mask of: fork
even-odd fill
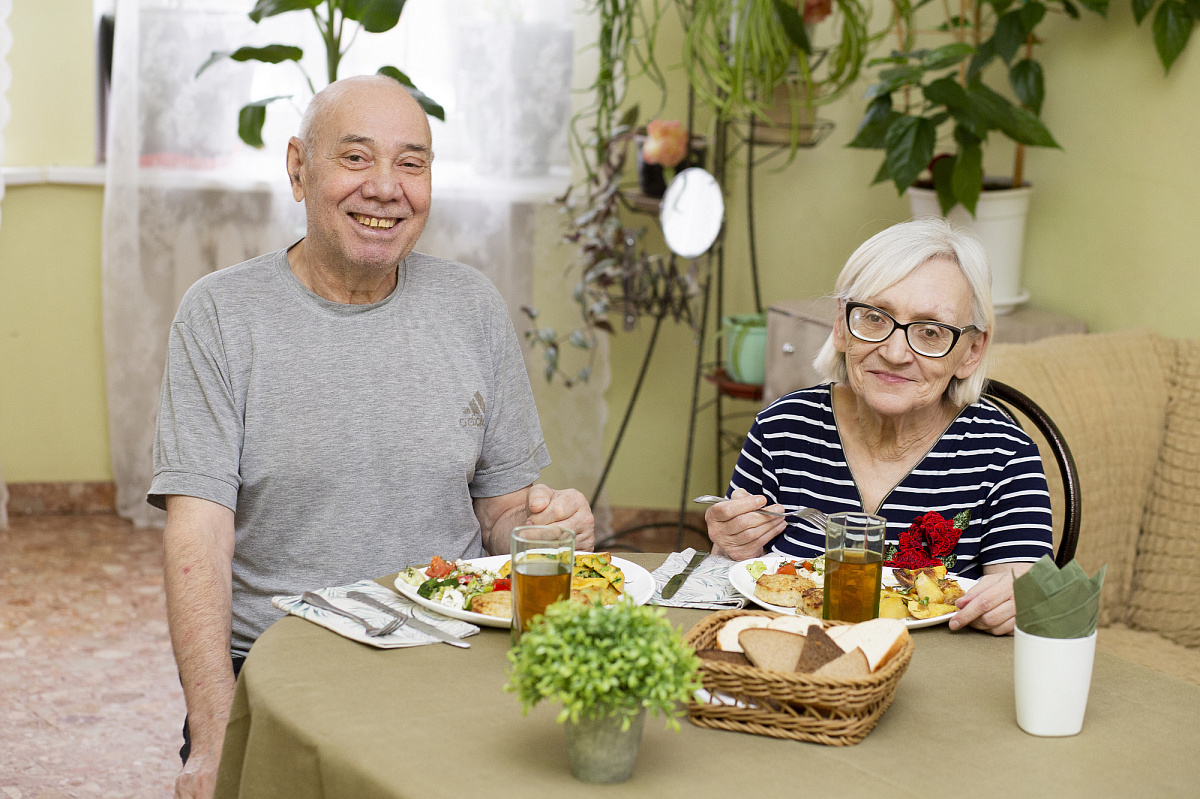
[[[394,619],[380,629],[376,627],[361,617],[337,607],[323,597],[313,592],[305,592],[301,599],[306,603],[349,619],[363,626],[366,633],[369,637],[378,637],[390,634],[396,630],[405,623],[405,619]]]
[[[762,509],[757,509],[755,512],[770,516],[785,518],[796,517],[812,523],[824,530],[828,521],[827,515],[813,508],[799,507],[780,512]],[[729,498],[712,495],[703,495],[695,498],[693,502],[703,504],[713,504],[725,501]]]

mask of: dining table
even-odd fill
[[[856,746],[836,747],[698,727],[681,718],[679,731],[669,730],[663,717],[648,716],[636,766],[629,781],[611,786],[580,783],[570,775],[564,729],[556,720],[560,707],[543,703],[525,715],[514,693],[507,692],[510,630],[483,627],[465,650],[442,644],[383,650],[348,640],[301,618],[287,616],[274,623],[254,644],[238,679],[215,791],[219,799],[242,797],[425,799],[475,797],[772,797],[1084,797],[1200,796],[1200,688],[1104,652],[1097,652],[1083,730],[1074,737],[1040,738],[1025,733],[1016,724],[1013,682],[1013,638],[944,625],[912,630],[916,650],[891,705],[874,730]],[[684,632],[713,610],[667,608],[666,617]],[[664,554],[622,554],[651,571],[664,561]]]

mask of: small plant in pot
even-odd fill
[[[526,712],[544,699],[562,703],[557,722],[566,724],[571,773],[579,780],[595,783],[613,783],[627,780],[634,767],[646,710],[665,716],[668,727],[678,730],[679,703],[688,699],[699,686],[699,660],[666,618],[663,610],[624,601],[608,608],[564,600],[550,605],[509,652],[512,669],[507,689],[517,694]]]

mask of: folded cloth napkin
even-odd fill
[[[461,638],[476,634],[480,628],[468,622],[449,618],[428,610],[369,579],[349,585],[325,588],[313,591],[338,607],[362,618],[377,627],[382,627],[393,619],[389,614],[345,596],[350,591],[362,592],[404,613],[432,625],[445,632]],[[298,596],[275,596],[271,603],[279,609],[310,621],[349,639],[381,649],[401,648],[440,643],[437,639],[404,625],[386,636],[369,637],[362,626],[344,617],[306,603]]]
[[[1101,590],[1107,567],[1106,563],[1094,576],[1089,577],[1077,561],[1073,560],[1060,570],[1047,554],[1014,582],[1014,599],[1016,610],[1016,626],[1027,634],[1051,638],[1082,638],[1092,635],[1097,625]]]
[[[720,555],[709,555],[692,573],[671,599],[665,600],[661,597],[661,592],[670,578],[683,570],[696,552],[690,548],[682,552],[670,554],[662,565],[652,573],[655,584],[655,590],[650,602],[657,605],[706,609],[740,608],[745,606],[746,600],[731,584],[728,576],[729,570],[735,561]]]

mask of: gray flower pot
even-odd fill
[[[642,735],[645,713],[643,708],[632,720],[628,729],[622,730],[623,715],[610,715],[595,719],[582,718],[577,722],[566,721],[566,732],[571,773],[577,779],[588,783],[607,784],[623,782],[630,777],[635,763]]]

